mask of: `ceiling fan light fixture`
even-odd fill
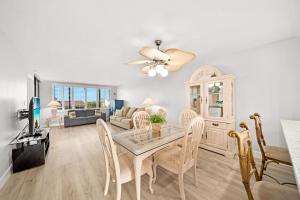
[[[158,64],[155,68],[155,69],[158,74],[162,74],[161,73],[164,69],[164,65],[160,64]]]
[[[153,68],[151,68],[148,72],[148,76],[151,77],[155,77],[156,75],[156,70]]]
[[[164,77],[168,76],[168,70],[164,68],[161,72],[160,74],[163,78]]]

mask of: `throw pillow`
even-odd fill
[[[137,109],[138,108],[131,107],[127,113],[126,116],[127,118],[131,118],[133,114]]]
[[[70,119],[72,119],[76,118],[76,112],[74,111],[72,111],[68,113]]]
[[[117,110],[116,109],[115,116],[122,117],[122,109],[121,110]]]
[[[101,116],[101,111],[99,110],[95,110],[95,116]]]
[[[130,108],[131,107],[123,107],[122,110],[123,108],[122,116],[125,117],[128,112]]]

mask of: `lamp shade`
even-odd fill
[[[154,103],[153,99],[149,98],[146,98],[143,103],[144,105],[149,106],[153,105]]]
[[[52,108],[56,108],[62,105],[57,101],[55,100],[51,100],[53,101],[49,102],[47,106]]]

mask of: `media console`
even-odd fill
[[[13,145],[12,153],[12,157],[13,173],[21,171],[45,164],[46,155],[47,155],[50,144],[49,130],[47,127],[46,129],[42,129],[37,131],[35,135],[30,135],[26,134],[26,133],[15,138],[9,145]]]

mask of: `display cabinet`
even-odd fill
[[[192,109],[205,119],[205,130],[202,137],[200,147],[228,156],[233,156],[235,151],[234,149],[235,143],[227,134],[230,130],[235,129],[235,118],[234,107],[235,103],[234,94],[234,83],[235,79],[234,75],[223,75],[223,73],[215,67],[206,65],[201,67],[193,73],[189,81],[185,82],[186,90],[186,107]]]

